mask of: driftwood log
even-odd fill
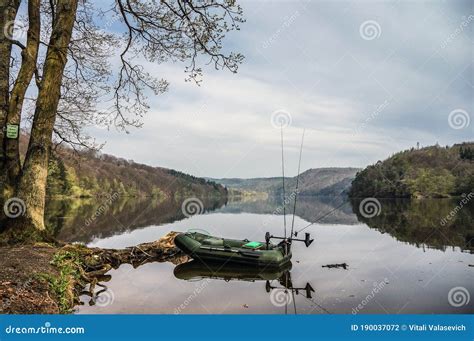
[[[130,264],[135,268],[150,262],[171,262],[175,264],[180,264],[189,261],[189,257],[177,248],[174,243],[174,239],[179,232],[171,232],[159,239],[155,241],[121,249],[89,248],[73,245],[67,245],[62,248],[62,252],[73,252],[79,255],[79,271],[81,274],[81,280],[76,285],[82,288],[79,289],[81,295],[87,295],[93,298],[89,304],[94,304],[95,300],[100,293],[106,290],[106,286],[101,283],[110,281],[111,276],[106,274],[109,270],[118,268],[123,264]],[[95,290],[96,285],[105,288],[96,293]],[[82,291],[87,284],[90,284],[86,291]]]
[[[114,249],[92,248],[89,249],[91,253],[89,257],[93,258],[92,264],[97,262],[101,265],[108,265],[112,268],[116,269],[123,264],[130,264],[135,268],[150,262],[171,262],[175,264],[180,264],[189,260],[187,256],[175,246],[174,239],[178,232],[171,232],[159,239],[153,242],[144,243],[123,249]]]
[[[324,268],[343,268],[345,271],[348,267],[348,264],[346,263],[339,263],[335,264],[329,264],[321,266]]]

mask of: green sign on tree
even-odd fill
[[[13,124],[7,124],[6,131],[6,137],[10,139],[17,139],[18,137],[19,129],[19,125]]]

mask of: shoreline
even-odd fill
[[[168,261],[177,262],[187,261],[187,257],[182,255],[181,251],[174,246],[174,238],[177,232],[171,232],[158,240],[121,249],[112,249],[90,248],[80,244],[73,244],[57,245],[41,243],[7,246],[0,246],[0,314],[68,314],[74,312],[74,307],[81,304],[79,297],[85,293],[93,299],[95,286],[110,278],[105,274],[112,269],[115,269],[126,263],[136,267],[149,262],[164,262]]]

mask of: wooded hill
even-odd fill
[[[187,197],[224,196],[228,193],[224,187],[214,182],[170,169],[155,167],[137,163],[131,160],[127,160],[110,155],[90,151],[74,152],[71,148],[59,147],[51,156],[48,169],[47,190],[47,196],[88,197],[109,196],[115,193],[125,196],[137,196],[169,197]],[[26,142],[22,140],[22,150],[26,149]]]
[[[344,194],[349,189],[351,182],[354,178],[356,173],[359,169],[355,168],[335,168],[320,168],[310,169],[300,174],[299,182],[299,194],[305,196],[311,196],[315,195],[326,196],[331,196]],[[243,192],[255,192],[266,193],[270,195],[280,195],[282,188],[282,177],[272,177],[268,178],[256,178],[244,179],[236,178],[210,179],[231,189]],[[286,194],[289,195],[295,190],[296,182],[296,177],[285,177],[285,182]]]
[[[474,191],[474,142],[466,142],[450,146],[442,147],[438,145],[418,149],[414,148],[400,152],[383,161],[380,161],[373,165],[369,166],[357,174],[353,182],[349,195],[353,197],[377,197],[381,198],[402,197],[446,197],[458,195]]]

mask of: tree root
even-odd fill
[[[102,292],[106,291],[107,287],[99,282],[110,282],[111,276],[105,274],[112,269],[117,269],[123,264],[130,264],[135,268],[150,262],[171,262],[175,264],[180,264],[188,261],[189,257],[185,255],[174,245],[174,239],[178,232],[171,232],[158,240],[153,242],[140,244],[136,246],[119,249],[88,248],[81,245],[70,244],[63,246],[55,256],[56,260],[52,263],[60,268],[65,267],[74,267],[76,276],[73,276],[76,295],[75,303],[79,303],[78,296],[85,295],[91,297],[90,304],[94,304],[98,296]],[[103,288],[96,293],[96,285]],[[88,290],[83,290],[87,285],[89,285]]]

